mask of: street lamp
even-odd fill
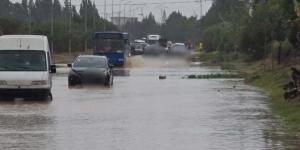
[[[69,16],[70,14],[69,19],[69,54],[71,54],[72,50],[72,35],[71,37],[72,31],[72,15],[73,17],[72,12],[72,1],[70,0],[69,3],[68,7],[69,5]]]
[[[120,29],[121,27],[121,8],[122,2],[125,0],[120,0],[119,5],[119,14],[118,23]]]
[[[53,0],[51,0],[51,48],[53,53],[54,49],[54,46],[53,48],[54,43],[53,45],[54,37],[54,26],[53,28],[54,24],[54,10],[53,6],[54,4]]]

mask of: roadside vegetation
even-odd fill
[[[187,17],[178,12],[170,12],[169,16],[165,11],[161,21],[156,20],[153,14],[146,15],[142,20],[135,20],[129,21],[124,25],[119,28],[111,23],[108,18],[103,18],[104,14],[98,14],[104,11],[90,0],[81,0],[80,8],[77,11],[75,5],[70,4],[69,0],[65,0],[62,5],[59,0],[53,0],[53,16],[52,13],[52,0],[22,0],[21,3],[15,2],[15,3],[8,0],[0,0],[0,34],[31,34],[46,35],[53,44],[53,49],[55,53],[69,53],[69,40],[71,40],[71,53],[85,50],[87,43],[87,49],[92,49],[92,33],[99,31],[120,31],[129,32],[131,40],[146,37],[147,34],[159,34],[170,40],[180,42],[185,42],[189,40],[196,42],[199,36],[199,34],[195,31],[200,28],[200,20],[197,20],[197,17]],[[52,17],[53,19],[53,34],[51,33]]]
[[[162,19],[159,23],[151,13],[141,20],[128,22],[120,29],[102,17],[95,5],[89,0],[82,0],[79,11],[66,0],[62,6],[58,0],[54,0],[53,9],[54,15],[51,14],[51,0],[24,0],[20,3],[13,3],[8,0],[0,0],[0,34],[33,34],[46,35],[54,44],[53,51],[58,54],[56,62],[65,62],[65,54],[69,48],[69,42],[70,38],[73,56],[75,51],[83,51],[87,40],[87,49],[92,49],[91,34],[96,31],[117,31],[119,30],[129,32],[132,39],[145,37],[148,34],[160,34],[169,40],[181,42],[191,41],[197,46],[201,43],[200,51],[193,59],[199,59],[210,64],[221,64],[223,69],[239,71],[246,76],[247,82],[263,89],[270,95],[270,106],[275,113],[280,116],[290,130],[300,132],[300,100],[295,100],[291,102],[284,101],[283,96],[283,84],[287,83],[290,79],[290,67],[295,66],[300,66],[300,5],[299,0],[213,0],[213,5],[206,15],[199,20],[196,16],[190,17],[183,16],[180,12],[172,12],[167,16],[167,12],[163,12]],[[51,32],[52,17],[54,21],[53,26],[53,35]]]
[[[300,61],[299,57],[300,47],[300,4],[298,0],[246,0],[242,1],[232,0],[215,0],[213,6],[201,21],[200,41],[203,43],[203,48],[197,57],[211,64],[217,64],[221,65],[223,69],[238,71],[246,77],[246,82],[262,89],[269,95],[270,108],[272,108],[273,112],[283,120],[283,124],[292,132],[298,134],[300,133],[300,100],[296,99],[289,102],[285,101],[284,96],[283,85],[291,80],[291,73],[290,68],[295,67],[299,69]]]
[[[71,5],[68,0],[65,0],[64,4],[62,5],[59,0],[54,0],[53,7],[53,17],[52,15],[51,0],[24,0],[20,3],[14,3],[8,0],[1,0],[0,5],[0,34],[25,34],[46,35],[50,41],[53,41],[53,50],[56,52],[68,52],[69,42],[68,42],[70,38],[71,42],[71,46],[73,51],[81,51],[85,49],[85,39],[88,41],[86,46],[91,47],[91,34],[95,31],[101,31],[105,28],[108,30],[114,30],[117,28],[106,20],[100,17],[98,10],[95,5],[89,0],[84,0],[81,2],[80,9],[77,11],[75,6]],[[51,32],[52,16],[53,18],[53,35]],[[87,24],[87,31],[85,31],[85,24]],[[85,15],[87,16],[85,21]]]

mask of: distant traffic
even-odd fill
[[[190,53],[191,49],[187,44],[173,42],[166,39],[159,35],[151,34],[144,38],[132,40],[130,42],[130,37],[128,33],[120,32],[95,32],[92,36],[94,49],[92,55],[81,55],[77,56],[73,63],[69,63],[68,66],[70,70],[68,77],[68,84],[70,88],[78,86],[82,87],[83,85],[90,84],[94,84],[103,85],[109,87],[113,85],[113,67],[125,67],[127,58],[135,55],[142,55],[146,57],[152,56],[153,57],[161,56],[176,57],[181,57],[185,58]],[[31,99],[52,100],[52,94],[51,90],[52,86],[52,77],[51,73],[56,73],[56,65],[53,65],[51,59],[51,52],[47,36],[31,35],[8,35],[6,36],[0,36],[0,96],[12,98],[17,97],[28,97]]]

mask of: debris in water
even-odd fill
[[[188,75],[182,78],[191,79],[224,79],[239,78],[243,78],[243,76],[239,74],[209,74],[205,75]]]
[[[159,78],[161,80],[165,80],[167,77],[164,75],[160,75]]]

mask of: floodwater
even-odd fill
[[[224,72],[217,67],[191,67],[181,62],[165,60],[145,60],[141,59],[139,63],[144,64],[124,70],[118,70],[114,82],[114,86],[110,88],[100,87],[88,87],[80,89],[67,89],[67,68],[59,69],[59,73],[53,77],[53,101],[49,103],[24,101],[4,102],[0,103],[0,150],[28,150],[92,150],[96,149],[107,150],[196,150],[245,150],[274,149],[297,149],[297,140],[286,135],[279,124],[276,117],[272,116],[266,102],[266,96],[260,91],[244,84],[242,80],[225,80],[221,79],[211,80],[188,80],[181,77],[191,74],[203,74]],[[167,75],[167,80],[159,80],[158,75]]]

